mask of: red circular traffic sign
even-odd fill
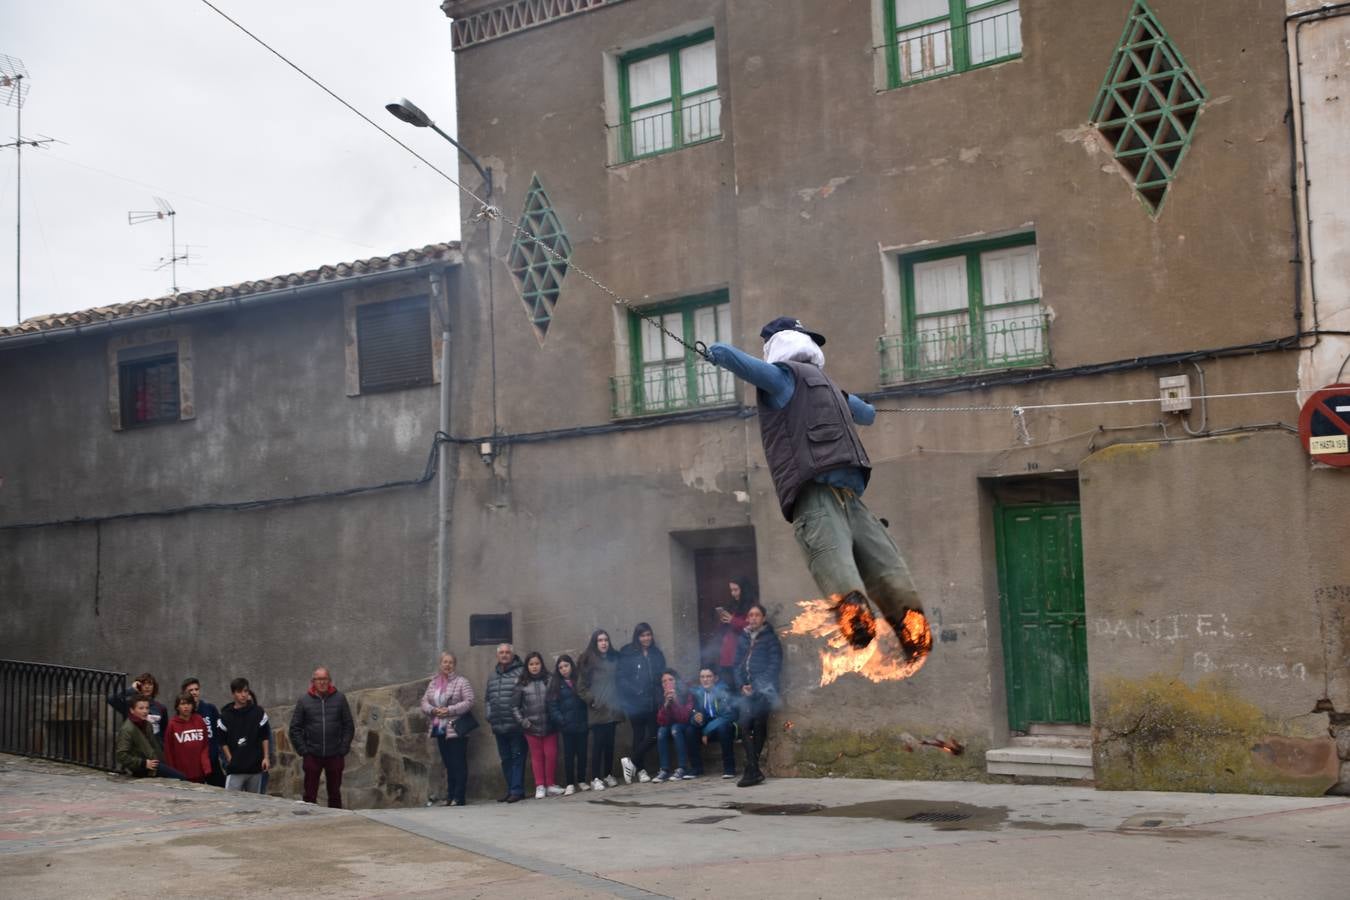
[[[1299,435],[1305,449],[1315,461],[1338,467],[1350,467],[1350,384],[1338,383],[1323,388],[1313,393],[1303,405],[1299,421]]]

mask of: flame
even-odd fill
[[[842,599],[839,594],[826,598],[797,601],[802,610],[785,630],[785,634],[823,638],[826,644],[820,651],[822,688],[848,673],[858,674],[876,683],[907,678],[922,669],[932,645],[932,633],[925,617],[917,611],[909,610],[902,625],[902,635],[898,635],[884,617],[872,618],[876,638],[864,647],[856,647],[849,640],[858,634],[846,635],[841,627],[841,617],[850,624],[861,623],[859,614],[849,608],[861,609],[869,619],[872,615],[863,604],[846,604],[840,615],[836,615],[836,608]],[[907,660],[902,650],[902,639],[909,652]]]
[[[934,747],[944,751],[952,755],[957,756],[961,755],[964,751],[964,746],[960,743],[954,740],[939,737],[935,739],[925,739],[920,741],[921,745]]]

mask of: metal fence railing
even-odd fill
[[[988,370],[1047,365],[1050,361],[1048,316],[1042,314],[985,321],[981,329],[973,331],[966,322],[925,328],[921,325],[909,334],[883,335],[878,342],[882,384],[890,384],[921,378],[934,378]]]
[[[736,401],[735,381],[731,373],[700,360],[690,366],[683,362],[668,366],[655,366],[648,368],[639,376],[611,376],[612,412],[614,419],[666,413],[731,404]]]
[[[1020,11],[1014,4],[1002,4],[971,14],[965,25],[953,27],[947,19],[897,29],[894,39],[874,49],[885,54],[893,85],[928,79],[1015,58],[1022,52]]]
[[[620,163],[715,139],[721,135],[720,123],[722,102],[721,96],[713,94],[705,99],[686,100],[678,111],[669,109],[651,113],[640,113],[627,121],[608,127],[612,144],[611,157]]]
[[[115,769],[115,739],[122,718],[106,703],[109,694],[126,689],[126,673],[7,660],[0,660],[0,752],[64,762],[106,770]]]

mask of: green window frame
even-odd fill
[[[1113,155],[1129,179],[1138,198],[1155,218],[1160,212],[1181,161],[1190,147],[1198,117],[1208,95],[1145,1],[1136,0],[1088,119],[1112,147]]]
[[[1020,0],[884,0],[884,49],[889,88],[947,76],[1004,62],[1022,56]]]
[[[718,290],[642,309],[646,319],[632,312],[627,315],[629,374],[612,378],[613,417],[620,418],[659,414],[731,404],[737,400],[734,376],[704,360],[663,333],[656,322],[689,343],[727,341],[731,338],[730,305],[727,291]]]
[[[572,245],[536,173],[532,177],[520,221],[520,225],[507,256],[507,265],[515,279],[526,313],[538,339],[542,342],[547,334],[572,256]]]
[[[720,138],[721,97],[718,91],[714,32],[710,29],[683,38],[647,46],[623,55],[619,60],[620,122],[620,161],[630,161],[666,153]],[[661,89],[662,78],[668,79],[664,93]],[[712,82],[706,77],[711,70]]]
[[[1048,365],[1050,361],[1048,321],[1041,303],[1038,253],[1034,234],[1020,234],[1004,238],[903,255],[898,260],[900,269],[902,334],[883,336],[879,341],[882,383],[953,376],[979,371]]]

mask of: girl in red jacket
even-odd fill
[[[661,674],[662,700],[656,714],[657,730],[657,746],[661,769],[653,782],[675,781],[695,778],[689,772],[687,730],[693,707],[692,696],[682,684],[675,670],[667,669]],[[675,745],[678,766],[673,773],[669,770],[670,756],[669,745],[672,741]]]
[[[175,704],[176,715],[170,718],[165,730],[163,746],[164,760],[168,765],[182,773],[185,779],[197,783],[204,783],[211,770],[209,737],[205,721],[195,710],[195,703],[191,695],[185,693],[178,697]]]

